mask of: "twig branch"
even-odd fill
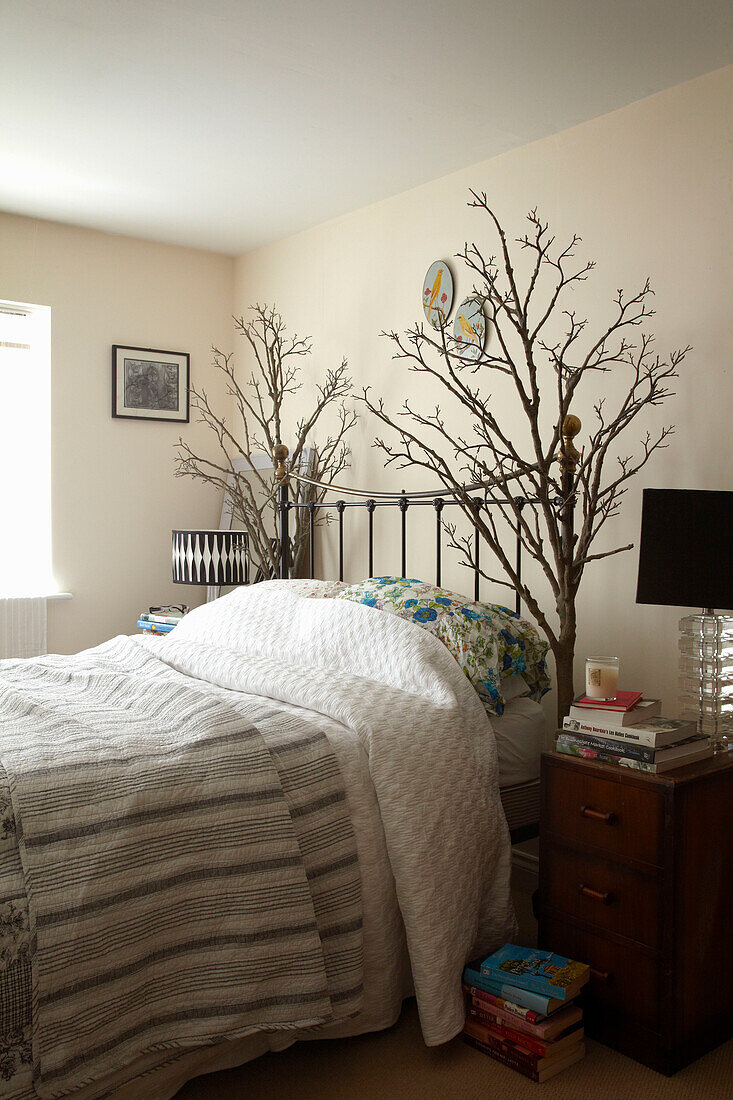
[[[239,382],[232,354],[212,348],[214,366],[225,375],[225,391],[234,403],[236,427],[230,427],[226,419],[214,409],[205,391],[191,390],[191,407],[213,433],[221,457],[219,461],[198,455],[180,438],[176,456],[176,476],[191,476],[223,492],[234,520],[248,532],[252,559],[265,576],[277,575],[280,553],[278,533],[278,485],[273,470],[260,470],[250,462],[246,475],[235,472],[235,459],[250,459],[258,450],[272,457],[277,446],[285,441],[289,448],[288,469],[301,473],[306,450],[310,450],[309,474],[316,480],[331,481],[349,465],[350,451],[346,438],[357,421],[357,414],[347,403],[352,387],[345,358],[337,368],[327,368],[324,382],[318,386],[314,405],[298,417],[294,438],[283,441],[282,428],[286,407],[295,403],[302,409],[300,359],[311,354],[311,340],[287,335],[286,325],[275,307],[254,305],[250,318],[234,317],[235,326],[252,353],[253,363],[244,385]],[[310,510],[297,508],[289,555],[295,576],[303,570],[310,540]],[[312,486],[298,482],[299,500],[319,502],[325,493]],[[336,425],[317,445],[313,434],[325,418],[336,416]],[[315,523],[325,522],[325,517],[317,517]]]
[[[620,438],[644,412],[672,396],[670,385],[690,348],[677,349],[666,358],[653,354],[653,337],[642,328],[654,315],[650,280],[630,295],[619,289],[613,299],[612,316],[596,330],[569,303],[569,295],[594,272],[595,262],[574,259],[582,240],[576,233],[560,244],[535,209],[527,215],[528,230],[513,241],[531,260],[525,279],[518,274],[509,237],[484,192],[472,191],[468,205],[486,216],[499,248],[487,256],[476,243],[466,243],[458,255],[475,279],[472,294],[482,304],[490,327],[488,348],[468,370],[459,343],[447,334],[447,325],[427,334],[421,322],[400,335],[392,330],[382,334],[392,343],[393,357],[429,381],[447,407],[428,410],[412,397],[394,414],[366,391],[360,399],[392,437],[374,440],[388,464],[426,469],[456,495],[462,509],[494,555],[506,579],[500,582],[516,589],[552,645],[559,677],[559,715],[564,714],[572,694],[572,666],[576,629],[576,596],[587,565],[631,548],[626,545],[591,553],[590,549],[608,521],[618,514],[628,483],[669,440],[672,425],[641,438],[641,453],[617,453]],[[486,496],[501,502],[501,513],[539,569],[529,582],[505,552],[491,508],[475,513],[475,501],[461,489],[464,479],[484,485]],[[562,434],[575,397],[586,380],[596,393],[596,422],[579,454]],[[500,375],[511,381],[518,412],[501,416],[491,395],[491,381]],[[468,568],[477,569],[472,540],[457,536],[449,527],[450,543]],[[613,378],[611,392],[622,395],[613,409],[599,388],[607,375]],[[549,612],[537,574],[543,579],[553,612]],[[612,458],[617,465],[610,477],[606,470]],[[580,515],[579,530],[575,530],[574,512]],[[478,570],[487,580],[492,571]],[[464,424],[456,435],[454,424]]]

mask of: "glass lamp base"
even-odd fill
[[[730,751],[733,747],[733,616],[717,615],[711,612],[704,612],[700,615],[687,616],[680,621],[680,675],[679,680],[681,717],[695,721],[699,732],[711,738],[711,744],[715,752]]]

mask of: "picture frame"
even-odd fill
[[[188,423],[190,418],[189,386],[190,382],[190,357],[188,353],[168,351],[123,345],[112,345],[112,418]]]

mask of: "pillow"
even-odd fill
[[[271,587],[285,588],[301,598],[334,598],[347,587],[347,583],[342,581],[328,581],[313,579],[276,579],[268,582]]]
[[[503,680],[522,674],[530,697],[538,701],[551,687],[546,664],[548,643],[542,640],[533,626],[506,607],[478,602],[415,579],[395,577],[377,577],[343,588],[336,598],[351,600],[389,612],[412,621],[433,633],[450,651],[476,689],[488,713],[501,716],[507,700],[502,689]]]
[[[530,696],[530,688],[522,674],[516,673],[502,678],[501,685],[502,694],[505,704],[507,704],[519,698]]]

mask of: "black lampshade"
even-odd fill
[[[221,530],[172,530],[172,574],[174,583],[213,586],[234,586],[249,583],[248,537],[245,532]]]
[[[636,602],[686,607],[724,609],[733,609],[733,491],[724,491],[644,489],[643,494],[642,521]]]

